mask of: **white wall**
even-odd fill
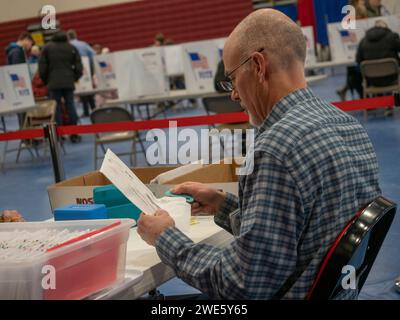
[[[42,6],[47,5],[52,5],[56,8],[56,12],[60,12],[72,11],[100,6],[137,1],[140,0],[0,0],[0,23],[10,21],[39,16]]]

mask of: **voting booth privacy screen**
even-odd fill
[[[356,29],[343,29],[341,22],[328,24],[328,34],[332,60],[335,61],[348,61],[352,62],[355,61],[358,45],[366,33],[368,29],[373,28],[378,20],[384,21],[393,32],[400,33],[400,16],[396,15],[392,16],[388,16],[356,20]]]
[[[187,43],[182,45],[183,53],[183,62],[186,88],[190,92],[197,93],[214,91],[214,85],[213,80],[217,68],[218,58],[218,49],[215,42],[211,41],[202,41],[198,42]]]
[[[82,57],[83,75],[76,84],[76,93],[89,92],[94,89],[117,89],[119,99],[134,99],[146,96],[168,96],[170,87],[169,80],[170,76],[184,75],[186,86],[186,91],[193,94],[208,92],[214,92],[214,78],[218,64],[221,59],[226,38],[217,38],[208,40],[185,43],[177,45],[126,50],[94,56],[92,65],[88,57]],[[29,107],[35,105],[31,85],[31,79],[38,69],[38,64],[22,64],[18,65],[0,67],[0,109],[13,111],[17,108]],[[332,47],[338,51],[334,59],[346,59],[353,54],[351,45],[341,39],[341,32],[336,24],[331,24],[330,28],[333,43],[340,43]],[[302,28],[307,44],[307,57],[306,64],[316,63],[314,35],[312,26]],[[391,27],[400,29],[397,19],[388,17],[388,21]],[[367,28],[374,23],[373,19],[369,19]],[[94,68],[94,80],[92,76],[91,67]],[[343,49],[340,45],[350,47]]]
[[[95,56],[94,61],[97,85],[98,89],[117,88],[119,99],[132,99],[143,96],[163,95],[168,94],[169,88],[169,84],[165,66],[164,52],[163,48],[154,47],[150,48],[138,49],[120,51],[104,55]]]
[[[115,62],[114,60],[115,54],[110,53],[108,54],[97,55],[93,57],[94,61],[95,77],[97,83],[97,87],[104,89],[117,88]]]
[[[7,111],[14,111],[20,108],[26,108],[34,105],[34,100],[29,69],[27,64],[18,64],[16,65],[6,66],[0,67],[0,111],[6,112]]]
[[[77,83],[76,82],[75,88],[76,92],[84,92],[88,91],[93,90],[90,61],[88,57],[84,56],[82,57],[81,57],[83,68],[83,72],[81,77]]]
[[[112,53],[94,56],[95,80],[98,89],[117,89],[119,99],[133,99],[145,96],[169,95],[169,77],[184,75],[187,93],[196,93],[214,92],[214,78],[218,64],[221,59],[226,38],[217,38],[208,40],[185,43],[176,45],[119,51]],[[314,34],[312,26],[302,28],[307,44],[307,57],[306,64],[312,64],[316,62]]]

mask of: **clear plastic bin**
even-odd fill
[[[4,261],[0,261],[0,299],[44,299],[48,300],[81,299],[107,287],[124,278],[126,261],[126,248],[130,229],[135,220],[127,219],[109,219],[105,220],[93,220],[46,222],[12,223],[0,223],[0,232],[17,230],[36,231],[43,229],[53,229],[75,231],[106,229],[88,237],[78,238],[50,251],[44,253],[38,257],[24,260],[17,263]],[[55,289],[48,288],[51,283],[51,270],[53,266],[55,273]],[[112,227],[106,228],[114,224],[118,224]]]

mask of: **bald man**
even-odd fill
[[[304,299],[312,286],[323,258],[339,233],[358,210],[382,193],[378,183],[378,167],[375,152],[366,132],[356,119],[315,96],[307,86],[304,74],[306,44],[300,28],[285,15],[269,8],[252,12],[236,27],[227,39],[223,52],[226,76],[231,80],[220,83],[249,115],[251,123],[258,128],[253,153],[247,155],[247,162],[253,158],[254,168],[252,173],[241,177],[239,183],[239,197],[209,188],[203,184],[189,182],[176,186],[173,192],[192,194],[196,202],[192,205],[192,214],[205,213],[214,214],[214,221],[234,235],[232,243],[223,249],[204,244],[195,244],[174,226],[174,221],[167,212],[160,210],[154,216],[142,214],[138,222],[138,232],[147,243],[154,245],[161,260],[172,268],[180,278],[212,298],[227,299]],[[357,291],[347,292],[342,298],[356,297]]]

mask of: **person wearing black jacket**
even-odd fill
[[[358,47],[356,57],[356,61],[359,65],[362,61],[371,60],[389,58],[395,58],[399,63],[400,61],[398,53],[400,52],[400,39],[399,34],[393,32],[389,29],[384,21],[378,20],[374,27],[373,27],[367,31],[365,36],[361,41]],[[392,75],[394,76],[383,77],[371,79],[367,79],[369,85],[380,87],[394,85],[398,80],[398,75]],[[386,110],[386,115],[393,115],[393,109],[391,108]]]
[[[83,68],[80,55],[77,49],[69,43],[65,32],[58,32],[53,37],[51,42],[44,47],[39,60],[39,74],[44,83],[48,86],[50,97],[57,101],[56,120],[58,125],[64,124],[73,125],[77,124],[78,118],[74,103],[74,97],[73,93],[75,87],[74,83],[82,76]],[[63,97],[68,117],[67,123],[63,123],[62,110],[62,99]],[[80,142],[80,137],[75,135],[70,135],[71,142]]]
[[[224,93],[225,91],[224,89],[219,86],[219,82],[222,81],[228,81],[229,79],[225,76],[225,72],[224,65],[222,60],[222,58],[218,64],[216,73],[214,79],[214,87],[217,92]]]
[[[371,60],[389,58],[395,58],[400,63],[399,55],[400,49],[400,39],[399,34],[391,31],[384,22],[378,20],[375,26],[368,30],[365,37],[361,41],[357,50],[356,60],[359,65],[362,61]],[[386,86],[390,85],[397,80],[397,75],[392,77],[388,77],[370,80],[373,85],[378,86]]]

